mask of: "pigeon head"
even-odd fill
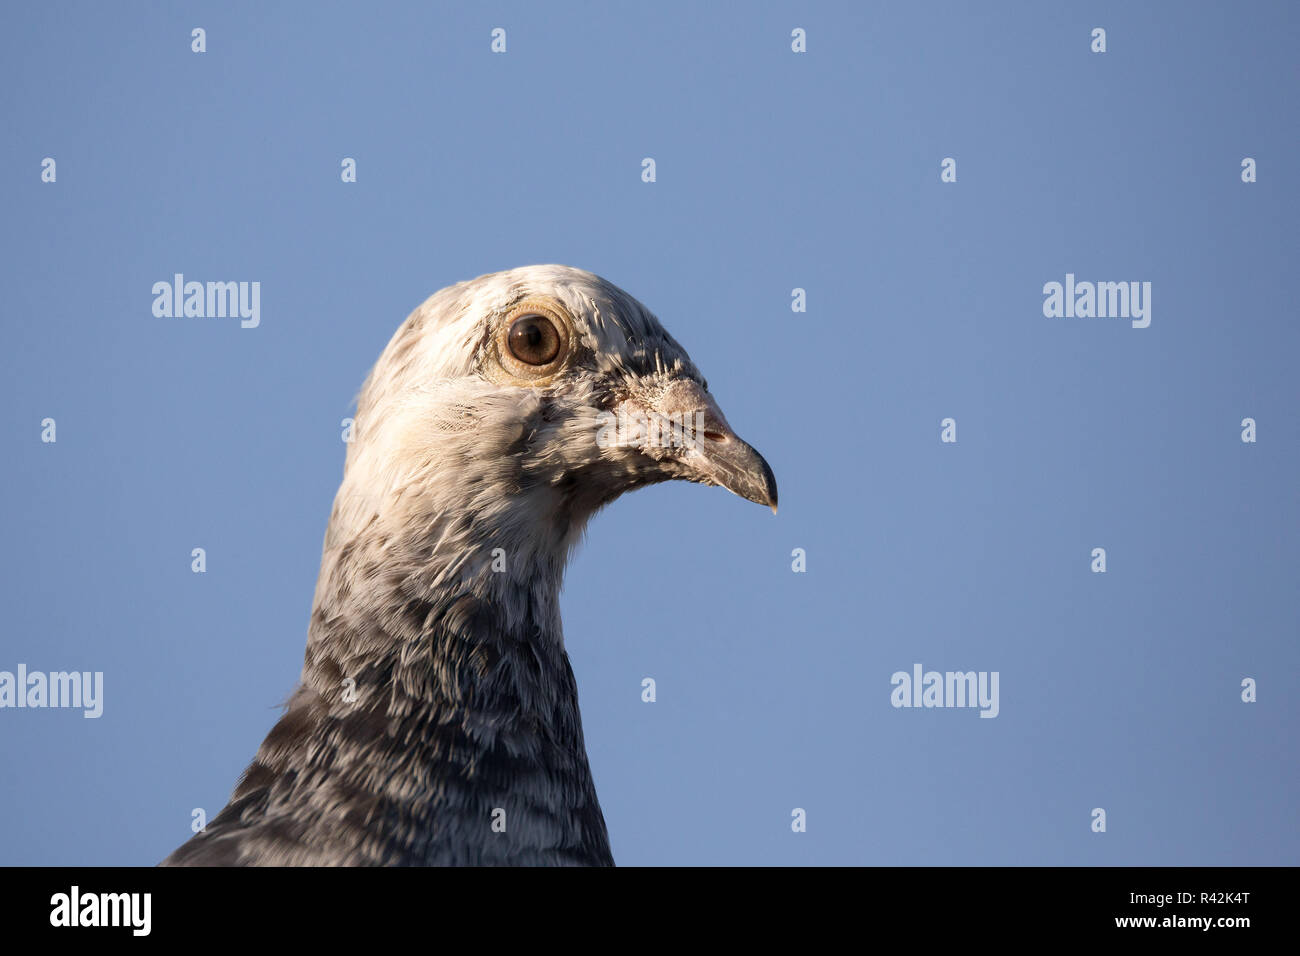
[[[564,650],[558,598],[567,559],[592,514],[627,490],[675,478],[720,486],[776,510],[776,482],[765,460],[733,432],[689,356],[645,307],[623,291],[591,273],[560,266],[533,266],[489,275],[444,289],[419,306],[395,333],[362,388],[342,481],[327,528],[300,685],[220,814],[165,862],[172,864],[611,864],[612,854],[583,742],[576,681]]]
[[[445,288],[420,305],[394,335],[362,389],[332,529],[339,534],[356,533],[376,522],[394,532],[421,529],[427,546],[444,551],[444,571],[459,574],[552,564],[580,538],[589,516],[624,492],[673,478],[719,486],[776,510],[777,490],[773,472],[761,455],[735,434],[685,350],[643,304],[604,279],[575,268],[547,264],[504,271]]]

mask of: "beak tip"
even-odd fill
[[[770,507],[773,514],[777,514],[778,504],[778,496],[776,480],[774,473],[769,464],[759,455],[764,475],[765,492],[767,499],[767,503]]]

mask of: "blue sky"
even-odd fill
[[[0,14],[4,301],[0,416],[7,452],[0,525],[0,669],[102,671],[104,712],[0,708],[0,864],[153,864],[190,836],[191,809],[219,810],[295,683],[352,398],[391,334],[415,306],[445,284],[522,264],[561,262],[600,273],[646,303],[690,352],[735,429],[773,464],[781,490],[779,516],[719,490],[676,482],[632,493],[598,516],[569,571],[562,605],[593,771],[619,864],[1292,864],[1300,863],[1297,598],[1300,439],[1296,366],[1296,9],[1292,4],[889,4],[596,4],[26,4]],[[152,286],[180,272],[193,279],[261,282],[261,323],[154,317]],[[1045,317],[1043,285],[1077,280],[1151,282],[1151,323]],[[892,674],[924,670],[999,672],[1000,710],[891,707]],[[341,158],[357,159],[357,183],[340,182]],[[507,53],[490,52],[492,28],[507,30]],[[206,53],[191,52],[191,28],[206,29]],[[206,549],[207,572],[191,573],[192,548]],[[807,30],[807,53],[791,52],[793,28]],[[1107,52],[1090,52],[1093,28],[1106,29]],[[957,182],[940,182],[943,158],[956,159]],[[1257,182],[1241,182],[1242,158],[1256,159]],[[952,417],[958,441],[940,442],[940,420]],[[807,312],[791,311],[791,289],[806,289]],[[806,810],[807,832],[791,832],[792,809]],[[657,681],[656,703],[640,700],[645,676]],[[1106,548],[1107,572],[1090,570],[1095,547]]]

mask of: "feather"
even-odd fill
[[[360,393],[354,434],[326,533],[300,684],[221,811],[162,865],[613,865],[610,843],[585,750],[576,683],[564,645],[558,598],[567,560],[594,512],[627,490],[676,477],[721,486],[776,508],[776,486],[766,462],[730,430],[690,359],[646,308],[606,280],[567,266],[534,266],[485,276],[441,290],[416,309],[391,339]],[[713,436],[689,449],[604,444],[598,437],[613,408],[663,412],[671,405],[698,411]],[[522,307],[528,322],[551,322],[565,348],[538,369],[503,351]]]

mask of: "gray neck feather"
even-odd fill
[[[565,557],[581,525],[558,519],[550,528],[519,528],[508,516],[429,516],[397,523],[349,506],[344,482],[326,540],[301,684],[249,767],[225,810],[200,834],[175,852],[167,863],[374,864],[613,864],[608,839],[587,760],[573,674],[563,644],[558,607]],[[522,501],[509,515],[547,514]],[[520,541],[545,542],[526,551]]]

